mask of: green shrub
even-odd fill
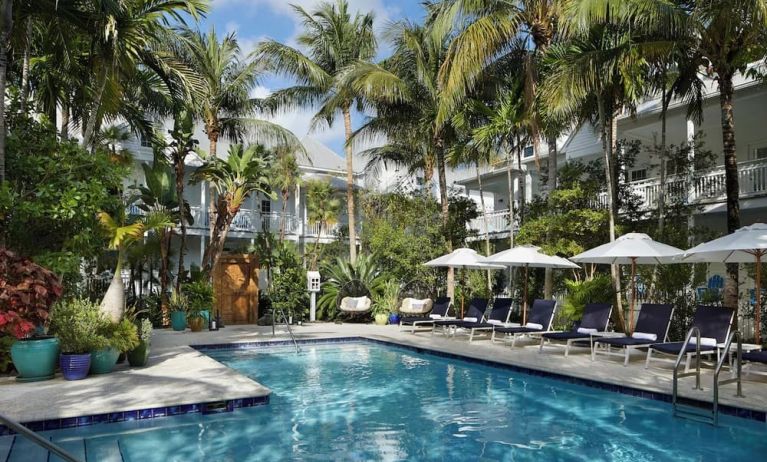
[[[54,307],[51,313],[51,319],[50,330],[59,340],[62,353],[75,354],[84,354],[103,349],[109,346],[109,340],[99,333],[106,321],[97,304],[85,299],[74,298],[58,302]]]
[[[12,361],[11,357],[10,352],[11,347],[16,340],[13,336],[2,334],[0,334],[0,373],[4,374],[10,372],[12,368]]]
[[[590,279],[580,281],[566,280],[565,283],[568,289],[568,293],[561,311],[562,317],[559,321],[567,323],[570,321],[578,319],[582,316],[584,308],[588,303],[613,303],[615,295],[611,276],[606,274],[599,274]]]
[[[153,329],[153,326],[151,321],[147,319],[143,319],[139,321],[137,327],[138,337],[141,342],[148,344],[151,342],[151,338]]]
[[[381,284],[381,289],[378,293],[373,295],[372,301],[373,303],[372,310],[373,314],[382,314],[395,313],[399,310],[397,305],[398,301],[399,285],[395,280],[388,280]]]
[[[125,352],[131,350],[136,347],[139,343],[138,331],[136,325],[128,319],[124,319],[118,323],[107,321],[102,324],[98,330],[98,334],[104,337],[107,342],[107,346],[121,352]]]
[[[208,310],[212,312],[215,301],[215,298],[213,286],[207,281],[203,279],[199,279],[194,282],[188,283],[182,286],[182,292],[187,301],[187,313],[189,318],[198,318],[202,317],[202,311]]]

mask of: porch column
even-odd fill
[[[302,232],[301,226],[302,222],[300,214],[301,212],[301,189],[300,184],[297,184],[295,188],[294,197],[294,222],[295,232],[300,236]]]
[[[204,230],[208,228],[207,219],[208,215],[207,192],[207,182],[200,182],[200,211],[198,219],[202,222],[198,223],[199,227]],[[202,267],[204,263],[203,261],[205,248],[205,244],[207,233],[204,232],[200,237],[200,266]]]

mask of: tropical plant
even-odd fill
[[[392,279],[384,281],[381,285],[381,288],[379,292],[373,296],[372,301],[373,304],[372,309],[373,314],[383,314],[396,313],[398,310],[398,297],[400,286],[398,282]]]
[[[204,164],[192,174],[192,181],[196,182],[207,181],[216,194],[215,207],[215,218],[210,240],[203,256],[203,273],[209,275],[224,249],[224,244],[233,220],[246,200],[253,194],[263,194],[270,198],[274,197],[270,185],[271,161],[263,145],[251,145],[244,147],[238,143],[230,146],[227,159],[223,160],[217,157],[209,156],[204,159]]]
[[[144,318],[137,323],[137,330],[139,341],[148,344],[151,342],[152,335],[153,329],[152,322],[148,319]]]
[[[590,303],[611,303],[615,296],[613,285],[610,275],[602,274],[597,274],[593,278],[578,281],[566,280],[565,284],[568,290],[568,294],[563,307],[562,314],[565,318],[572,321],[580,318],[586,305]]]
[[[297,316],[302,319],[305,315],[308,307],[308,294],[306,288],[307,275],[297,250],[292,244],[284,243],[276,250],[273,286],[269,295],[274,310],[281,310],[289,316]]]
[[[336,315],[336,308],[342,297],[349,296],[359,296],[366,295],[375,296],[380,293],[385,277],[375,263],[373,255],[360,255],[354,263],[342,258],[338,258],[334,261],[323,265],[321,273],[325,279],[322,285],[322,294],[318,302],[318,308],[317,317],[322,318],[333,319]]]
[[[115,322],[119,321],[122,317],[125,309],[125,290],[122,278],[122,268],[125,261],[127,249],[136,242],[142,239],[145,233],[151,230],[167,228],[173,225],[173,221],[166,213],[154,212],[142,217],[136,217],[130,220],[126,218],[125,209],[121,207],[116,213],[116,218],[103,211],[98,214],[99,221],[109,240],[109,248],[117,251],[117,261],[112,280],[100,306],[101,310]]]
[[[215,296],[212,284],[207,279],[201,279],[196,281],[184,284],[182,287],[182,292],[187,299],[188,307],[188,312],[190,317],[202,317],[201,312],[207,310],[212,312],[215,301]]]
[[[286,233],[287,211],[287,207],[291,192],[297,188],[301,183],[301,177],[297,159],[295,153],[288,149],[284,148],[276,150],[276,159],[273,169],[273,188],[280,192],[282,200],[282,212],[280,218],[279,241],[283,241]]]
[[[168,308],[170,312],[182,312],[186,313],[189,308],[189,302],[186,295],[179,291],[173,290],[169,298],[168,303]]]
[[[349,227],[349,251],[352,262],[356,259],[356,244],[353,153],[350,141],[352,137],[351,111],[359,95],[347,80],[340,78],[347,68],[356,62],[367,62],[374,57],[376,50],[376,40],[373,28],[373,17],[372,13],[351,16],[347,0],[338,0],[334,3],[323,1],[311,13],[299,6],[292,7],[304,27],[297,39],[298,44],[308,50],[306,54],[297,49],[272,40],[262,43],[257,50],[257,56],[266,62],[269,69],[296,80],[298,85],[276,92],[269,99],[272,106],[279,108],[288,108],[321,105],[313,120],[315,125],[322,121],[331,126],[339,112],[343,118],[346,142],[347,192],[347,211]]]
[[[50,271],[4,248],[0,248],[0,333],[5,333],[18,338],[23,338],[29,335],[38,327],[43,327],[48,321],[50,307],[62,296],[62,286],[57,276]]]
[[[127,352],[138,346],[139,342],[138,331],[135,323],[128,319],[124,319],[118,322],[114,322],[106,320],[102,324],[97,331],[98,335],[103,336],[106,340],[107,348],[111,348],[120,352]]]
[[[68,354],[86,354],[108,347],[108,340],[98,332],[108,321],[97,305],[85,299],[76,299],[61,300],[54,306],[51,315],[50,332],[54,334],[59,340],[61,352]]]
[[[168,226],[157,229],[160,246],[160,295],[167,298],[171,275],[170,264],[171,243],[175,225],[184,222],[192,225],[193,221],[189,204],[186,200],[179,200],[176,177],[173,169],[158,158],[151,164],[142,164],[146,184],[133,187],[138,193],[138,200],[137,207],[148,215],[161,214],[169,218]]]
[[[312,180],[306,183],[307,215],[308,223],[318,225],[311,266],[312,269],[316,270],[320,255],[320,240],[323,230],[329,226],[338,222],[338,218],[341,206],[340,200],[334,196],[334,191],[329,181],[317,180]]]

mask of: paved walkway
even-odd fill
[[[111,374],[90,377],[82,381],[68,382],[58,377],[50,381],[34,383],[18,383],[12,378],[0,378],[0,412],[15,420],[24,422],[131,410],[262,396],[269,393],[269,389],[230,369],[189,347],[194,345],[262,341],[288,338],[281,328],[274,337],[270,327],[246,326],[230,326],[217,332],[179,333],[166,330],[154,332],[150,362],[147,368],[131,369],[122,364]],[[658,362],[648,370],[644,369],[644,355],[637,354],[628,367],[622,366],[622,359],[600,356],[593,363],[586,349],[571,350],[570,356],[565,359],[562,348],[548,348],[541,354],[536,346],[510,348],[501,344],[492,344],[486,340],[476,340],[470,345],[464,335],[453,339],[424,333],[401,332],[397,327],[356,324],[317,323],[294,328],[298,339],[360,336],[519,366],[637,388],[654,392],[671,393],[671,365]],[[734,398],[735,385],[725,385],[720,392],[720,403],[767,412],[767,377],[751,374],[744,383],[745,398]],[[711,401],[712,373],[706,370],[702,380],[704,391],[692,390],[694,378],[681,379],[680,395],[701,400]]]

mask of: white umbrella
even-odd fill
[[[463,268],[468,269],[504,269],[504,266],[490,263],[487,258],[479,254],[475,250],[468,248],[460,248],[448,254],[432,260],[424,264],[426,266],[437,267]],[[462,310],[463,315],[463,305]]]
[[[629,332],[633,332],[634,311],[636,299],[636,264],[653,264],[676,263],[680,262],[675,258],[681,256],[684,251],[675,247],[655,241],[646,234],[642,233],[628,233],[618,238],[614,241],[594,248],[572,257],[571,260],[578,262],[604,264],[631,264],[632,295],[630,304],[629,325]]]
[[[579,266],[562,257],[546,255],[540,251],[540,247],[526,245],[522,245],[494,254],[487,258],[488,261],[506,266],[521,267],[525,267],[525,276],[523,306],[523,324],[526,323],[527,304],[528,292],[528,273],[529,267],[548,268],[579,269]]]
[[[755,316],[755,331],[756,343],[760,343],[761,332],[761,269],[762,257],[767,256],[767,224],[757,223],[737,230],[733,233],[702,244],[685,251],[683,261],[690,262],[756,263],[756,278],[755,299],[756,303]]]

